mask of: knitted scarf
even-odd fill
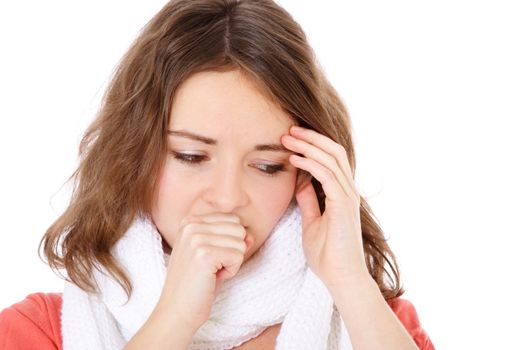
[[[230,349],[258,336],[269,326],[282,323],[276,342],[276,350],[352,350],[351,342],[342,320],[328,291],[323,283],[307,266],[302,246],[302,223],[299,209],[294,198],[291,203],[264,243],[241,267],[235,276],[224,281],[213,304],[209,318],[196,332],[188,350],[221,350]],[[112,252],[124,267],[134,287],[130,300],[126,304],[127,296],[121,286],[113,280],[101,265],[94,269],[94,278],[102,293],[93,294],[85,292],[76,285],[66,281],[64,286],[61,319],[64,350],[83,349],[121,349],[144,324],[159,300],[165,280],[169,256],[162,251],[162,236],[151,221],[138,217],[124,235],[115,245]]]

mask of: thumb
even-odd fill
[[[223,267],[218,271],[217,270],[216,276],[215,295],[218,295],[217,294],[222,286],[222,285],[226,279],[231,277],[229,272]],[[247,245],[247,250],[254,244],[254,240],[253,235],[247,233],[245,237],[245,241]]]
[[[308,174],[307,176],[303,177],[297,182],[296,187],[295,196],[300,210],[303,223],[303,227],[308,226],[310,222],[314,220],[321,215],[318,201],[315,190],[311,181],[312,176]]]

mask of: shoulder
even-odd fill
[[[58,350],[62,348],[60,321],[62,298],[62,293],[43,293],[40,292],[27,295],[24,299],[4,309],[0,313],[0,348],[5,349],[33,349],[37,343],[39,349],[50,350]]]
[[[393,311],[412,337],[421,350],[433,350],[435,349],[428,335],[423,328],[419,320],[415,307],[409,300],[397,297],[399,298],[388,299],[387,302]]]

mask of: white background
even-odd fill
[[[517,349],[524,324],[523,279],[524,192],[525,42],[525,13],[519,1],[382,1],[314,2],[279,1],[303,27],[325,71],[347,105],[354,125],[357,160],[357,186],[367,198],[398,257],[407,298],[416,306],[421,322],[438,349]],[[32,1],[0,3],[0,213],[1,217],[0,254],[1,277],[0,310],[35,292],[61,292],[63,282],[37,257],[37,246],[45,230],[65,208],[69,187],[63,185],[76,167],[78,144],[82,134],[94,115],[110,74],[141,27],[161,8],[165,1]]]

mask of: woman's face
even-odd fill
[[[203,215],[217,212],[236,214],[255,241],[245,254],[246,262],[265,241],[293,198],[298,170],[288,162],[290,153],[280,142],[281,136],[288,133],[290,126],[296,124],[284,111],[264,97],[249,80],[238,71],[225,72],[203,72],[192,75],[178,89],[171,107],[168,142],[169,151],[164,166],[161,171],[152,209],[153,220],[166,242],[172,246],[183,218],[193,215]],[[197,135],[210,140],[205,143],[189,135]],[[275,145],[273,149],[259,145]],[[183,158],[191,162],[182,162]]]

